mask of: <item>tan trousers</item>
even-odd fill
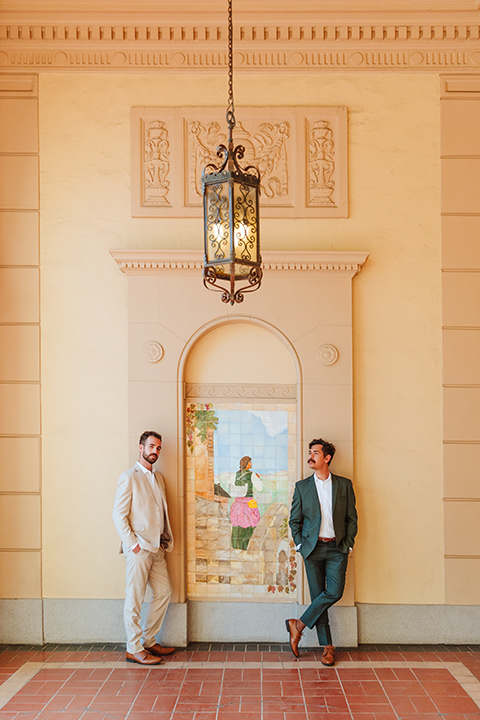
[[[166,564],[164,551],[160,549],[156,552],[150,552],[142,549],[136,555],[131,548],[125,552],[126,566],[126,596],[124,610],[124,618],[127,640],[127,651],[131,653],[139,653],[143,648],[141,640],[143,634],[144,645],[151,646],[156,642],[155,637],[159,631],[165,616],[172,592]],[[151,587],[152,593],[145,625],[142,633],[140,622],[140,611],[146,592],[147,584]]]

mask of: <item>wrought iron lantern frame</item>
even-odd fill
[[[203,280],[205,287],[222,293],[222,302],[233,304],[243,302],[245,293],[254,291],[260,286],[263,273],[261,266],[259,221],[260,172],[253,164],[242,168],[239,163],[245,156],[245,147],[241,145],[233,146],[233,130],[236,124],[233,93],[233,33],[232,0],[228,0],[228,106],[226,114],[228,129],[228,143],[219,145],[216,153],[221,162],[218,166],[211,163],[204,168],[202,175],[204,222],[204,255]]]

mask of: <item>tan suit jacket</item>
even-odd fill
[[[161,474],[155,470],[155,477],[163,502],[163,507],[160,507],[150,484],[144,473],[136,465],[121,475],[118,482],[113,511],[113,520],[118,533],[122,541],[122,546],[121,550],[134,547],[138,544],[145,548],[153,551],[158,549],[160,540],[160,529],[162,525],[162,514],[164,513],[163,523],[164,527],[161,539],[166,541],[166,551],[170,552],[173,548],[173,537],[169,519],[164,480]],[[144,540],[139,544],[139,539]]]

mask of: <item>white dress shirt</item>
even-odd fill
[[[315,483],[317,491],[321,512],[321,524],[319,534],[320,537],[329,538],[335,538],[335,533],[333,521],[332,500],[332,478],[330,473],[328,478],[324,480],[315,475]]]

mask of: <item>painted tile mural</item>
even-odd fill
[[[254,600],[296,600],[297,569],[294,545],[288,530],[288,513],[295,480],[296,407],[294,403],[213,402],[205,403],[194,401],[186,404],[186,435],[188,562],[188,594],[190,598]]]

